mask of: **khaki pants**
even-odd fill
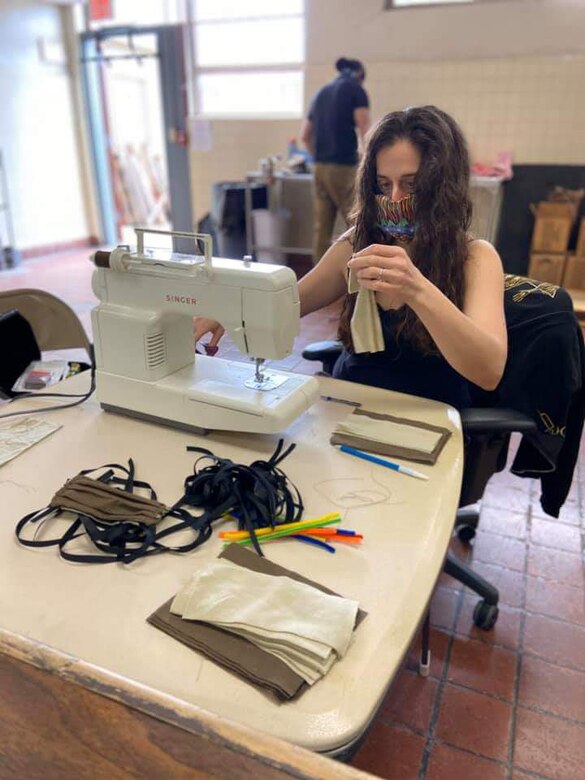
[[[314,173],[314,198],[313,203],[314,217],[313,264],[317,264],[330,245],[336,217],[339,209],[347,225],[354,198],[354,189],[357,166],[341,165],[330,163],[316,163]]]

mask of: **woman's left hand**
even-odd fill
[[[384,308],[396,308],[397,301],[411,305],[422,290],[427,280],[413,263],[405,250],[397,245],[383,245],[375,244],[367,247],[354,255],[348,263],[348,267],[354,270],[360,285],[375,292],[378,303]]]

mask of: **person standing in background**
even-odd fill
[[[313,263],[317,264],[330,244],[337,214],[339,210],[347,224],[354,197],[354,187],[358,158],[358,144],[356,129],[361,141],[370,127],[369,99],[362,85],[365,79],[365,69],[360,61],[340,57],[335,64],[339,74],[334,80],[320,89],[311,102],[307,118],[304,122],[301,131],[301,139],[315,160],[313,205],[314,217]]]

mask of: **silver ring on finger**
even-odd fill
[[[378,276],[377,279],[379,282],[383,282],[383,277],[384,269],[380,268],[378,272]]]

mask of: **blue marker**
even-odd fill
[[[335,553],[336,549],[331,545],[319,539],[307,535],[303,535],[291,534],[290,537],[302,542],[316,546],[320,547],[326,550],[331,553]]]
[[[413,477],[424,480],[428,480],[428,476],[415,470],[374,455],[365,452],[346,445],[340,445],[340,451],[360,458],[365,460]]]

